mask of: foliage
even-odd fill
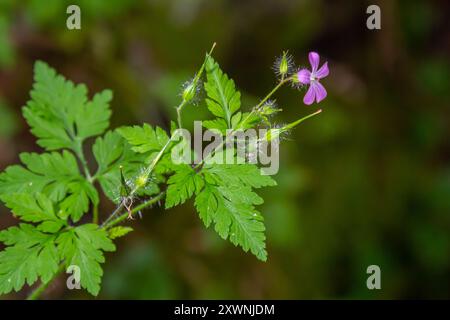
[[[23,165],[11,165],[0,176],[0,189],[1,199],[17,218],[23,221],[18,227],[12,227],[0,233],[0,240],[9,246],[0,253],[0,289],[3,294],[13,290],[19,291],[26,282],[30,286],[40,278],[43,283],[50,281],[58,271],[58,265],[79,265],[81,270],[81,286],[95,296],[99,292],[102,273],[100,263],[104,262],[103,252],[116,250],[110,239],[126,234],[125,230],[108,231],[92,223],[76,225],[90,209],[99,205],[99,196],[93,182],[98,181],[106,195],[113,199],[113,190],[118,182],[118,163],[127,166],[127,172],[136,171],[143,165],[143,160],[132,153],[125,141],[117,133],[110,131],[97,139],[93,146],[93,153],[98,163],[97,173],[91,177],[83,153],[83,141],[87,138],[103,134],[109,125],[111,92],[107,90],[95,95],[92,100],[87,100],[87,88],[83,85],[76,85],[65,79],[41,61],[35,63],[35,81],[31,95],[31,99],[23,109],[24,116],[31,128],[31,132],[38,138],[37,143],[49,152],[40,154],[34,153],[23,153],[19,155]],[[85,175],[80,168],[84,167]]]
[[[215,165],[202,163],[196,166],[171,163],[170,150],[174,146],[175,124],[173,123],[170,135],[162,128],[149,125],[122,127],[116,130],[104,132],[109,128],[111,91],[105,90],[88,99],[88,92],[85,84],[75,84],[57,73],[44,62],[37,61],[34,70],[34,82],[30,100],[23,109],[23,114],[44,153],[20,153],[21,165],[12,165],[0,174],[0,198],[21,223],[0,232],[0,240],[8,247],[0,253],[0,293],[20,290],[24,284],[33,285],[39,278],[44,285],[52,280],[59,271],[72,265],[79,266],[81,272],[80,285],[94,296],[100,291],[104,253],[116,250],[112,240],[124,236],[133,230],[129,227],[115,226],[127,215],[132,218],[136,201],[142,201],[137,211],[165,195],[165,209],[185,203],[188,199],[193,198],[200,218],[206,227],[213,225],[216,232],[222,237],[250,252],[264,262],[267,258],[263,217],[254,207],[263,203],[263,199],[255,193],[255,189],[276,184],[272,178],[262,175],[256,164]],[[222,131],[226,129],[238,130],[256,125],[261,119],[255,112],[245,113],[241,111],[240,94],[234,83],[208,54],[194,81],[196,87],[204,69],[206,74],[206,105],[216,119],[207,121],[205,126]],[[100,198],[96,182],[107,197],[118,204],[117,210],[100,225],[95,216]],[[91,151],[97,163],[97,170],[93,175],[85,156],[85,141],[90,138],[95,138]],[[180,110],[193,99],[192,95],[184,95]],[[93,224],[85,216],[89,211],[93,211]]]

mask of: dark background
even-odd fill
[[[264,1],[162,0],[132,1],[111,0],[59,1],[26,0],[22,1],[0,0],[0,168],[18,162],[18,152],[40,151],[19,110],[28,100],[32,82],[32,66],[36,59],[44,60],[71,80],[87,83],[91,93],[108,87],[114,91],[112,127],[147,122],[167,128],[170,119],[174,119],[181,84],[193,76],[213,42],[217,42],[214,56],[242,91],[244,108],[249,108],[270,90],[276,81],[271,68],[274,60],[284,50],[290,50],[298,66],[308,66],[307,53],[313,49],[329,62],[330,76],[322,81],[329,93],[322,105],[323,114],[300,125],[282,145],[277,187],[264,190],[265,204],[260,208],[266,220],[269,259],[265,264],[222,239],[211,230],[205,230],[191,203],[168,211],[156,209],[145,211],[143,220],[131,222],[135,231],[118,242],[118,253],[108,254],[100,298],[264,299],[337,298],[450,298],[450,18],[449,1],[332,1],[268,0]],[[280,123],[292,121],[317,109],[302,104],[304,92],[284,87],[277,95],[277,102],[284,110],[278,119]],[[65,289],[65,280],[62,276],[48,291],[46,298],[90,298],[84,292]],[[372,32],[366,28],[366,8],[370,3],[381,6],[382,30]],[[82,11],[82,31],[66,29],[66,6],[78,3]],[[373,264],[379,265],[382,273],[382,290],[369,291],[366,286],[366,267]],[[208,116],[205,105],[186,108],[185,123]],[[15,220],[3,206],[0,213],[0,228],[16,224]],[[100,211],[104,219],[114,208],[105,198]],[[1,298],[24,298],[27,290]]]

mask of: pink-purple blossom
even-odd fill
[[[319,69],[320,58],[319,54],[315,52],[309,52],[309,61],[311,65],[311,71],[307,69],[302,69],[298,71],[297,75],[299,83],[306,85],[310,85],[304,97],[303,102],[307,105],[311,105],[315,101],[318,103],[323,100],[327,96],[327,92],[323,85],[319,81],[319,80],[328,76],[329,72],[328,66],[328,62],[325,62]]]

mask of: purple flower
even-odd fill
[[[319,80],[329,75],[328,62],[325,62],[318,70],[320,59],[319,53],[314,52],[309,52],[309,61],[313,70],[309,71],[308,69],[302,69],[297,73],[298,81],[302,84],[309,85],[308,91],[305,95],[303,100],[306,105],[311,105],[315,101],[318,103],[323,100],[327,96],[327,92]]]

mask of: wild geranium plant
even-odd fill
[[[222,135],[224,144],[229,145],[231,133],[258,128],[268,129],[266,134],[258,139],[257,143],[272,143],[288,130],[320,111],[283,126],[273,126],[273,117],[279,110],[271,99],[274,93],[285,84],[292,83],[296,85],[309,84],[318,103],[324,97],[317,81],[329,71],[317,70],[318,54],[310,53],[313,69],[309,74],[304,69],[296,73],[292,63],[292,57],[285,52],[277,61],[275,68],[279,78],[275,88],[255,106],[242,112],[240,94],[233,81],[221,70],[210,51],[196,75],[182,87],[176,122],[172,122],[170,131],[147,124],[109,129],[111,90],[105,90],[88,99],[88,90],[84,84],[74,84],[43,62],[37,61],[34,68],[34,83],[30,99],[23,108],[23,115],[37,139],[37,144],[44,149],[43,153],[20,153],[21,164],[8,167],[0,176],[0,198],[21,223],[0,232],[0,240],[6,247],[0,254],[0,294],[21,290],[25,284],[31,286],[39,282],[29,298],[38,299],[47,286],[60,273],[75,266],[80,270],[79,285],[95,296],[99,293],[103,271],[101,264],[105,261],[104,252],[116,250],[113,240],[132,231],[132,227],[120,225],[128,220],[130,224],[139,222],[133,218],[146,208],[163,203],[166,209],[182,204],[192,197],[200,218],[206,227],[212,226],[221,237],[250,252],[264,262],[267,258],[263,218],[255,207],[263,203],[263,199],[255,193],[255,189],[276,185],[275,181],[261,170],[258,164],[239,161],[235,163],[219,163],[203,160],[190,163],[174,163],[172,150],[178,145],[187,141],[180,139],[177,133],[182,127],[182,112],[195,102],[202,107],[197,94],[204,89],[204,103],[214,117],[203,122],[204,127]],[[116,204],[116,209],[101,222],[99,218],[100,193]],[[95,139],[89,157],[85,156],[87,139]],[[227,156],[237,160],[237,151],[233,147],[227,149]],[[212,150],[206,157],[218,157],[219,148]],[[94,158],[96,163],[88,163],[87,158]],[[305,104],[315,100],[307,98]]]

